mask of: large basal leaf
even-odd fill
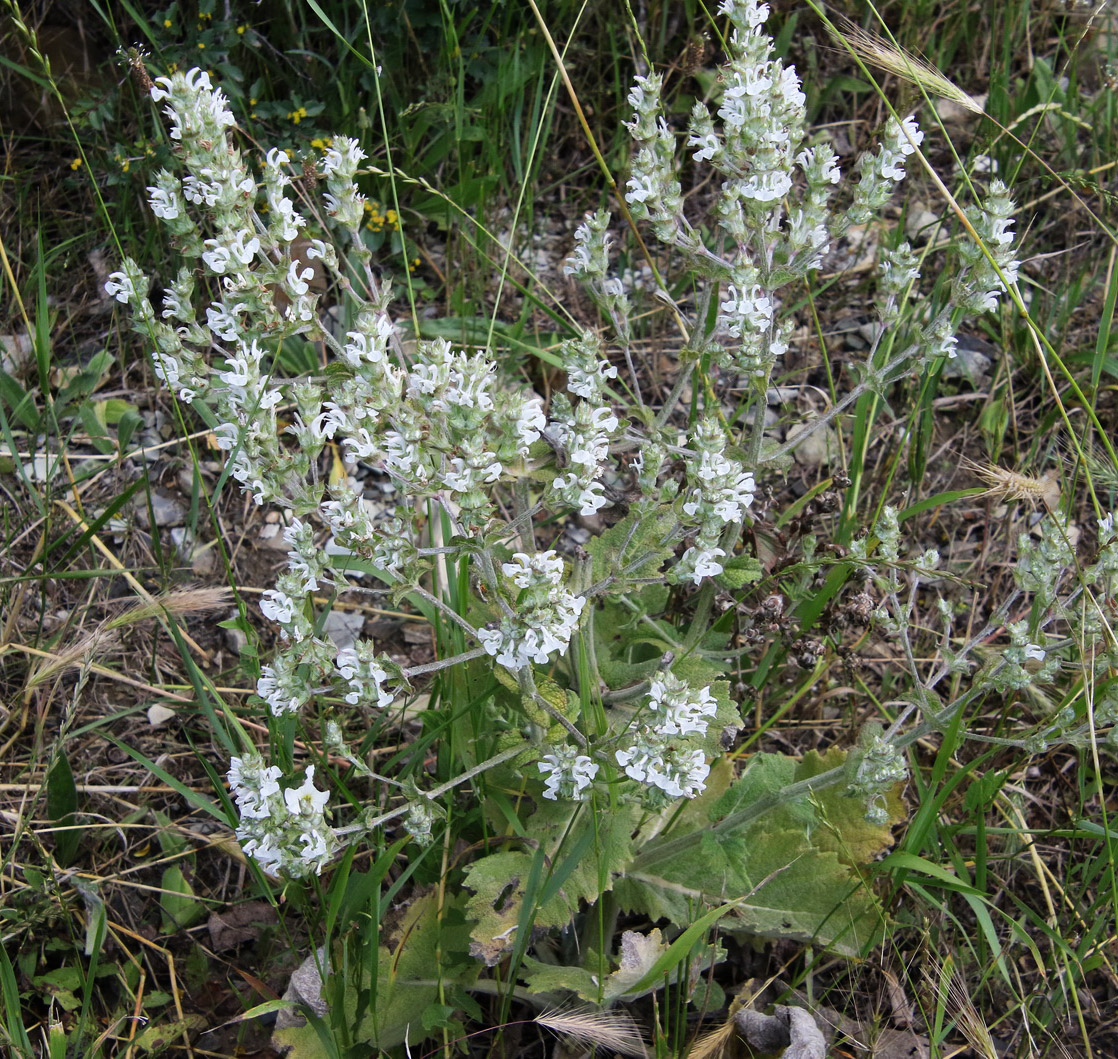
[[[734,901],[736,910],[723,921],[723,928],[739,929],[760,937],[806,941],[848,955],[858,955],[879,933],[884,918],[876,897],[858,869],[891,845],[891,827],[866,824],[862,800],[845,798],[840,784],[768,810],[737,829],[716,831],[711,828],[721,819],[760,806],[788,785],[842,764],[844,752],[831,750],[825,758],[813,753],[800,762],[780,755],[757,755],[743,774],[720,797],[703,801],[708,808],[706,828],[693,810],[669,836],[657,840],[639,854],[625,876],[614,884],[621,907],[680,924],[690,922],[706,906]],[[889,800],[891,823],[901,820],[902,806],[895,796]]]
[[[471,976],[459,961],[451,968],[444,966],[467,948],[467,933],[459,911],[454,908],[456,901],[443,902],[440,918],[440,902],[434,893],[417,898],[394,924],[385,924],[384,944],[378,947],[374,1010],[357,1011],[358,989],[351,978],[344,983],[344,1014],[332,1013],[325,1016],[327,1023],[341,1023],[354,1028],[353,1042],[362,1048],[381,1050],[395,1047],[409,1039],[413,1044],[428,1035],[423,1022],[424,1013],[438,1002],[440,977],[446,982],[467,983]],[[318,1031],[310,1024],[277,1029],[273,1035],[273,1045],[291,1049],[287,1059],[317,1059],[324,1054]],[[366,967],[360,971],[360,990],[368,997],[373,978]]]
[[[630,859],[634,813],[628,809],[594,813],[579,805],[573,817],[570,803],[543,801],[524,825],[533,845],[523,849],[506,849],[477,860],[466,872],[465,885],[474,892],[467,902],[467,915],[473,921],[471,953],[491,967],[516,948],[520,931],[565,927],[572,921],[581,901],[594,902],[612,885],[613,873],[623,869]]]

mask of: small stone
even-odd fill
[[[206,578],[212,575],[216,568],[216,561],[215,550],[211,545],[199,548],[195,548],[191,557],[191,570],[198,578]]]
[[[149,725],[153,728],[159,727],[175,717],[175,711],[163,705],[155,704],[148,708],[147,714]]]
[[[23,370],[31,361],[34,350],[33,344],[28,334],[24,333],[0,335],[0,368],[10,374],[16,374]]]
[[[940,377],[945,380],[965,379],[975,386],[980,386],[989,379],[993,363],[992,357],[979,347],[980,343],[992,351],[993,347],[969,336],[960,336],[955,348],[956,356],[945,361]]]
[[[262,525],[257,539],[261,545],[268,548],[287,552],[288,547],[282,536],[284,527],[278,521]]]
[[[154,491],[150,494],[151,509],[157,527],[181,526],[185,520],[186,510],[182,502],[174,497]],[[147,496],[137,498],[133,503],[137,522],[143,529],[151,529]]]
[[[38,483],[43,483],[56,476],[62,469],[61,460],[56,456],[38,453],[32,457],[30,462],[24,464],[22,469],[25,476]]]
[[[176,476],[176,482],[179,487],[186,496],[193,495],[195,484],[195,471],[192,466],[180,469]]]
[[[824,466],[829,464],[839,456],[838,439],[835,433],[830,427],[819,427],[792,450],[793,459],[803,466]],[[791,441],[808,431],[811,425],[810,421],[791,426],[787,432],[787,440]]]
[[[972,98],[979,111],[965,106],[954,100],[942,98],[935,101],[934,107],[939,118],[947,125],[963,125],[981,117],[981,110],[985,105],[986,93]]]
[[[365,621],[365,616],[360,613],[340,611],[335,608],[326,616],[323,627],[325,633],[339,650],[352,646],[362,631]]]
[[[235,627],[227,627],[223,629],[225,641],[230,649],[240,655],[248,645],[248,640],[246,635],[241,628]],[[233,618],[239,617],[239,613],[235,611],[228,617]]]
[[[790,404],[794,402],[801,392],[802,387],[796,386],[775,386],[767,389],[766,394],[766,402],[770,405],[779,405]]]
[[[429,645],[431,642],[431,629],[426,623],[408,622],[404,625],[402,633],[404,641],[409,644],[416,645]]]
[[[213,573],[216,563],[213,544],[205,545],[200,545],[187,527],[173,527],[170,532],[170,537],[178,552],[180,559],[191,564],[192,572],[198,577],[206,577]]]
[[[909,211],[906,220],[906,233],[913,242],[920,243],[927,241],[940,221],[940,216],[927,209],[918,207]]]

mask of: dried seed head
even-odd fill
[[[762,601],[761,608],[762,614],[770,620],[777,618],[783,613],[785,605],[785,601],[782,595],[777,592],[768,596]]]
[[[876,603],[871,595],[863,591],[856,594],[849,600],[846,609],[846,613],[853,623],[867,626],[876,608]]]
[[[1002,502],[1022,501],[1034,508],[1042,504],[1050,513],[1058,508],[1061,497],[1059,482],[1056,471],[1046,471],[1040,478],[1028,476],[993,464],[980,464],[965,458],[964,466],[976,474],[987,487],[983,495]]]
[[[837,18],[838,28],[828,25],[832,35],[867,64],[879,68],[923,89],[930,94],[952,101],[967,110],[980,115],[985,111],[980,102],[950,81],[944,74],[921,59],[890,41],[869,32],[845,18]]]
[[[702,66],[706,59],[709,41],[705,35],[691,38],[686,46],[680,61],[681,73],[685,76],[689,76]]]
[[[308,157],[302,160],[302,172],[304,185],[309,194],[313,192],[317,185],[318,179],[318,174],[313,160]]]

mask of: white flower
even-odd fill
[[[532,555],[525,553],[515,553],[512,561],[502,564],[502,570],[520,588],[528,588],[541,583],[557,586],[561,583],[564,570],[564,562],[553,549],[549,551]]]
[[[638,174],[629,179],[626,186],[630,189],[625,195],[625,200],[631,204],[637,202],[642,203],[651,198],[656,198],[656,188],[651,176],[644,174]]]
[[[132,279],[126,273],[122,271],[112,273],[104,287],[106,294],[124,304],[128,304],[130,300],[137,296]]]
[[[764,172],[754,173],[741,185],[741,195],[759,202],[772,202],[781,200],[792,188],[791,176],[782,170],[772,170]]]
[[[240,303],[230,307],[218,303],[214,303],[206,309],[207,325],[218,337],[230,342],[236,341],[241,337],[242,329],[236,314],[246,311],[247,305]]]
[[[708,132],[701,135],[691,135],[687,142],[687,147],[699,147],[693,156],[696,161],[711,160],[721,149],[721,144],[714,132]]]
[[[331,176],[336,174],[343,179],[352,179],[361,161],[365,159],[366,155],[356,139],[342,136],[335,138],[333,144],[326,152],[321,164],[324,175]]]
[[[709,688],[695,690],[668,671],[651,682],[649,704],[653,714],[650,724],[658,734],[666,736],[705,734],[708,728],[708,719],[717,713],[717,704]]]
[[[299,840],[304,844],[304,848],[299,855],[301,859],[311,863],[316,874],[320,873],[328,856],[328,848],[326,834],[317,829],[311,829],[302,833]]]
[[[298,604],[283,592],[275,590],[264,591],[260,604],[260,608],[265,617],[281,625],[288,625],[292,623],[298,610]]]
[[[238,811],[242,818],[253,819],[267,819],[272,815],[274,797],[280,792],[279,780],[282,774],[278,766],[264,767],[261,759],[255,753],[242,757],[232,757],[227,777],[238,805]]]
[[[242,840],[242,849],[246,856],[252,857],[258,864],[262,871],[274,875],[285,865],[285,857],[282,850],[277,845],[275,836],[267,831],[259,835]],[[238,838],[242,836],[242,829],[238,828]]]
[[[717,560],[726,554],[722,548],[700,548],[692,547],[687,550],[680,562],[680,567],[685,569],[690,568],[690,574],[694,584],[699,584],[704,577],[713,577],[723,572],[723,567]]]
[[[360,641],[339,651],[335,660],[335,666],[339,675],[349,687],[344,697],[346,702],[352,705],[369,704],[385,710],[393,704],[394,694],[384,686],[388,675],[375,652],[371,642]]]
[[[284,800],[289,812],[295,816],[316,816],[322,813],[329,799],[329,793],[325,791],[320,791],[315,788],[313,782],[315,768],[313,764],[307,767],[303,784],[297,789],[288,789],[284,791]]]
[[[547,777],[543,798],[554,800],[561,796],[571,800],[579,800],[584,790],[590,785],[600,768],[586,755],[580,755],[574,747],[560,746],[552,753],[545,754],[538,763],[538,770]]]
[[[1026,660],[1033,660],[1043,662],[1047,655],[1047,651],[1042,647],[1035,644],[1029,643],[1024,646],[1024,656]]]
[[[183,194],[188,201],[197,205],[215,206],[221,194],[221,187],[215,183],[204,181],[193,175],[189,175],[183,179]]]
[[[165,188],[153,186],[146,189],[150,192],[149,204],[154,214],[163,220],[170,221],[178,219],[182,211],[182,204],[173,188]]]
[[[765,332],[773,319],[773,302],[766,294],[759,284],[754,284],[749,290],[741,289],[730,283],[727,289],[728,297],[720,303],[720,321],[724,323],[731,335],[741,337],[744,328],[757,332]]]
[[[546,664],[553,653],[566,651],[572,634],[586,602],[585,597],[577,597],[558,588],[547,604],[523,609],[516,617],[503,619],[498,629],[480,629],[477,636],[484,649],[502,665],[513,670],[525,668],[532,663]]]
[[[547,421],[542,409],[542,400],[537,397],[525,399],[519,410],[516,425],[516,432],[524,450],[540,438],[542,430],[546,429]]]
[[[913,116],[908,116],[901,124],[900,130],[902,135],[898,140],[903,140],[899,145],[903,154],[907,156],[913,153],[923,140],[924,134],[919,128]]]
[[[252,234],[245,228],[232,233],[227,233],[223,239],[209,239],[204,242],[208,250],[202,253],[203,260],[215,273],[220,275],[231,269],[235,263],[245,266],[250,265],[260,248],[260,242],[258,237]]]
[[[659,789],[672,798],[684,797],[693,798],[703,791],[709,770],[702,750],[673,750],[641,736],[631,748],[616,751],[615,756],[618,763],[630,778]]]
[[[573,503],[579,510],[580,515],[587,516],[594,514],[603,507],[608,506],[610,502],[604,491],[604,485],[596,480],[584,485],[573,473],[565,480],[561,475],[554,480],[553,485],[561,492],[572,492],[576,493]]]
[[[308,281],[313,280],[315,269],[308,267],[300,271],[298,261],[292,261],[287,274],[285,286],[288,292],[297,296],[306,294],[309,289]]]
[[[261,666],[261,674],[257,682],[257,694],[266,701],[273,716],[279,717],[286,713],[297,712],[310,697],[304,681],[300,680],[295,671],[294,664],[285,653],[278,654],[273,664]]]

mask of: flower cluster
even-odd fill
[[[888,121],[878,150],[861,155],[856,165],[859,181],[855,188],[853,201],[846,213],[850,224],[861,225],[872,219],[890,199],[897,183],[906,177],[903,162],[919,148],[924,135],[911,115],[900,122],[891,117]]]
[[[727,227],[744,232],[748,225],[748,215],[758,210],[766,211],[791,191],[795,156],[803,137],[805,99],[795,69],[770,58],[772,43],[761,27],[769,13],[769,6],[752,0],[725,0],[720,9],[734,27],[729,44],[730,59],[724,71],[721,101],[717,114],[722,123],[723,143],[720,151],[706,108],[696,107],[689,144],[701,147],[697,155],[708,156],[714,166],[728,176],[717,210]]]
[[[1034,594],[1039,610],[1048,611],[1058,600],[1060,582],[1067,571],[1075,565],[1075,554],[1070,542],[1068,520],[1063,515],[1051,514],[1038,523],[1039,539],[1034,539],[1027,534],[1021,534],[1018,539],[1018,561],[1013,570],[1014,579],[1021,589]]]
[[[573,407],[567,398],[560,394],[553,399],[549,432],[566,459],[566,473],[556,476],[552,482],[551,497],[556,506],[576,507],[582,515],[593,514],[608,503],[600,478],[603,464],[609,454],[611,442],[619,428],[619,420],[610,408],[593,400],[583,400]],[[590,381],[584,376],[583,383]]]
[[[351,705],[370,704],[382,709],[391,706],[395,695],[384,686],[389,674],[385,666],[392,668],[392,663],[376,651],[374,645],[370,641],[360,640],[354,644],[339,651],[335,660],[336,672],[344,683],[344,700]]]
[[[966,212],[982,244],[970,239],[963,239],[959,254],[964,267],[953,284],[952,300],[959,309],[972,312],[987,312],[997,309],[999,295],[1007,291],[1007,284],[1016,283],[1019,265],[1013,249],[1012,216],[1014,205],[1003,182],[996,179],[991,182],[986,201],[978,208],[969,208]]]
[[[317,695],[332,694],[341,712],[389,709],[408,675],[367,639],[337,648],[326,635],[315,593],[347,591],[353,579],[373,573],[403,600],[420,598],[481,645],[416,669],[494,662],[516,672],[527,702],[535,666],[556,666],[555,680],[576,679],[561,660],[596,591],[584,574],[617,544],[612,533],[571,578],[557,551],[518,551],[502,564],[511,540],[532,541],[537,514],[593,516],[613,501],[631,514],[632,581],[694,583],[722,574],[753,503],[764,453],[762,413],[740,435],[714,388],[720,376],[745,381],[750,400],[761,401],[792,332],[782,312],[781,289],[821,267],[836,238],[881,210],[923,137],[912,118],[888,123],[881,145],[858,159],[852,206],[838,214],[831,199],[842,180],[835,151],[823,139],[808,141],[804,95],[795,70],[779,61],[763,28],[769,6],[756,0],[724,0],[719,11],[731,22],[726,63],[710,104],[696,104],[684,142],[696,165],[713,171],[716,202],[701,224],[685,217],[675,136],[664,110],[660,74],[638,77],[629,96],[635,152],[624,198],[693,275],[683,298],[657,290],[687,335],[671,393],[646,404],[630,346],[630,305],[625,283],[610,271],[609,215],[596,212],[579,225],[565,271],[586,287],[621,343],[609,356],[600,336],[589,329],[557,345],[568,387],[545,400],[501,371],[495,350],[454,348],[446,339],[408,341],[390,313],[391,299],[365,238],[366,202],[359,185],[364,153],[352,139],[335,138],[317,166],[328,219],[292,198],[292,160],[279,148],[247,161],[229,133],[235,122],[224,97],[199,70],[159,79],[152,96],[166,107],[183,175],[161,171],[149,191],[149,206],[180,248],[186,264],[158,298],[136,263],[126,260],[105,289],[130,309],[161,381],[185,403],[203,404],[231,476],[259,503],[283,507],[288,567],[260,599],[260,612],[275,626],[280,648],[262,669],[255,690],[273,717],[295,714]],[[716,688],[693,686],[666,669],[655,677],[639,712],[605,711],[615,762],[650,807],[697,796],[708,780]],[[281,769],[250,752],[234,759],[228,775],[241,818],[237,837],[265,869],[300,876],[320,871],[339,844],[310,765],[300,786],[285,783]],[[963,255],[958,305],[985,311],[1016,277],[1008,194],[997,184],[971,221],[995,259]],[[532,749],[548,800],[585,798],[600,769],[587,747],[562,744],[526,725],[540,743]],[[280,343],[295,337],[321,344],[330,363],[320,377],[292,384],[275,373]],[[899,773],[889,745],[866,745],[854,784],[872,803]],[[883,332],[907,286],[918,280],[914,254],[906,243],[885,256]],[[854,562],[900,565],[897,514],[887,509],[878,528],[878,556],[851,552]],[[406,826],[420,841],[432,839],[436,808],[414,787],[401,795],[410,806]],[[954,340],[950,307],[925,324],[921,348],[949,354]],[[1017,645],[1022,672],[1057,663],[1047,648],[1027,640]],[[328,753],[361,771],[368,768],[333,723]],[[1095,579],[1109,589],[1118,567],[1106,539]],[[337,291],[340,327],[328,326],[318,298]],[[392,497],[390,511],[364,496],[363,478]],[[1039,578],[1048,553],[1022,561],[1022,578]],[[689,546],[666,573],[671,543],[683,537]],[[619,413],[616,396],[630,386],[634,404]],[[685,429],[678,411],[688,392],[694,403]],[[871,358],[866,374],[887,381],[888,372]],[[479,598],[462,599],[466,569]],[[616,459],[630,460],[632,487]],[[629,368],[623,384],[611,359]]]
[[[608,227],[611,215],[606,211],[600,211],[585,218],[575,231],[575,249],[564,265],[564,274],[573,276],[580,281],[596,302],[607,314],[617,333],[618,338],[625,344],[629,338],[629,325],[630,305],[624,286],[620,280],[609,273],[609,242]],[[579,393],[574,387],[569,387],[572,392]],[[588,336],[583,334],[584,343]]]
[[[991,666],[984,680],[990,687],[1003,693],[1012,690],[1020,690],[1034,683],[1044,683],[1052,679],[1060,668],[1059,657],[1044,646],[1031,640],[1028,621],[1012,622],[1007,627],[1011,643],[1003,650],[1000,660]]]
[[[651,803],[680,797],[693,798],[704,790],[709,769],[703,749],[693,745],[692,739],[706,735],[710,718],[716,714],[717,705],[709,688],[696,690],[668,671],[651,683],[647,715],[634,733],[628,746],[615,752],[617,762],[628,776],[646,787],[645,796]]]
[[[715,576],[724,570],[720,561],[727,553],[718,543],[725,524],[741,522],[752,502],[756,488],[753,474],[742,470],[740,463],[725,456],[727,439],[722,428],[715,420],[707,419],[697,425],[693,435],[694,454],[687,462],[687,477],[689,488],[682,506],[683,511],[697,529],[696,540],[671,573],[676,582],[689,579],[698,584],[704,577]]]
[[[586,602],[584,597],[576,596],[562,588],[563,562],[553,550],[532,555],[517,552],[511,562],[503,564],[502,571],[519,590],[514,604],[497,627],[479,630],[478,637],[486,652],[507,668],[517,671],[533,663],[546,664],[554,652],[565,652]]]
[[[569,391],[589,402],[596,403],[603,398],[608,381],[617,378],[617,369],[605,359],[600,339],[592,331],[584,331],[579,338],[566,341],[561,345],[560,354],[567,371]]]
[[[661,96],[663,84],[661,76],[654,72],[644,77],[637,76],[627,99],[634,110],[633,120],[626,125],[636,145],[625,197],[634,218],[650,220],[657,237],[667,242],[679,238],[693,245],[695,237],[683,218],[683,198],[676,174],[674,137],[663,116]]]
[[[337,847],[337,839],[324,817],[329,794],[314,787],[315,765],[307,766],[302,784],[297,787],[281,787],[282,770],[276,765],[265,766],[262,758],[253,752],[233,758],[227,776],[241,818],[236,832],[245,854],[254,858],[263,870],[271,874],[285,873],[294,878],[320,873]]]
[[[539,771],[547,777],[543,797],[552,800],[582,800],[600,768],[586,754],[580,754],[576,748],[563,745],[543,755],[538,764]]]
[[[366,314],[360,322],[360,329],[349,333],[341,354],[354,370],[353,377],[340,386],[310,426],[313,445],[338,439],[351,460],[369,463],[387,472],[402,491],[413,496],[442,496],[456,508],[464,528],[482,527],[496,510],[488,494],[489,486],[518,477],[533,445],[547,424],[539,397],[500,388],[495,363],[486,356],[455,352],[445,340],[418,343],[414,359],[408,369],[395,366],[387,356],[393,328],[384,315]],[[361,542],[351,539],[346,546],[361,552]],[[353,523],[362,522],[358,512],[350,511]]]
[[[850,776],[847,791],[848,796],[864,799],[867,803],[866,820],[873,824],[883,825],[888,823],[889,815],[885,800],[887,793],[900,783],[907,779],[908,769],[903,753],[885,738],[877,726],[867,724],[859,739],[859,749],[849,756],[847,766]]]

